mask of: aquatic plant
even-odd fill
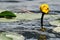
[[[4,11],[0,13],[0,18],[5,18],[10,19],[14,17],[16,17],[16,16],[13,12],[9,11]]]
[[[49,10],[49,8],[48,4],[41,4],[43,5],[39,6],[41,13],[42,11],[41,22],[41,29],[39,30],[44,31],[47,29],[43,28],[43,19],[45,14],[48,14]]]
[[[45,14],[48,14],[49,10],[49,8],[48,4],[43,4],[39,7],[41,12]]]

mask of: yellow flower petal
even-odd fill
[[[48,14],[49,10],[49,8],[48,4],[43,4],[39,7],[40,9],[43,13]]]

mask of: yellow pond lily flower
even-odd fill
[[[48,4],[43,4],[39,7],[41,11],[42,12],[46,14],[48,14],[49,10],[49,8]]]

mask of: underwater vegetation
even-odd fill
[[[16,16],[13,12],[9,11],[4,11],[0,13],[0,18],[4,18],[11,19],[14,17],[16,17]]]

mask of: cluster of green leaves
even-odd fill
[[[13,12],[9,11],[4,11],[0,13],[0,18],[6,18],[10,19],[11,18],[16,17],[16,16]]]

